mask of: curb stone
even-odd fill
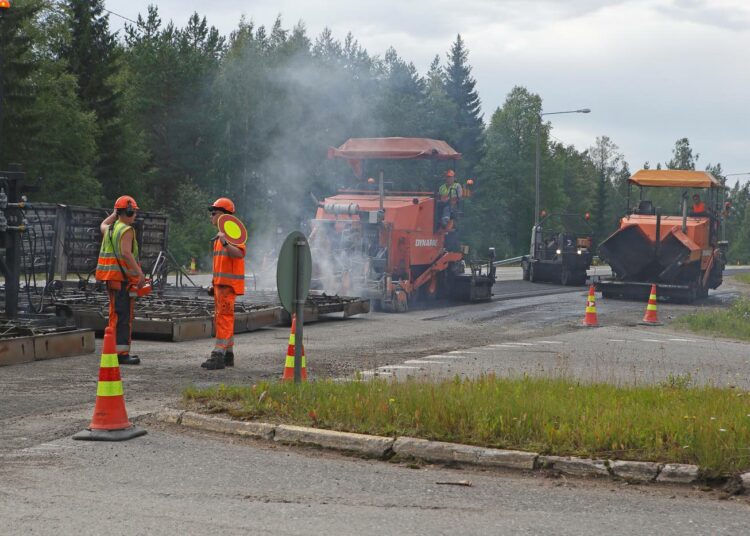
[[[184,412],[181,418],[181,424],[188,427],[201,429],[210,431],[269,440],[273,438],[276,427],[273,425],[265,423],[238,421],[226,418],[213,416],[208,416],[192,412]]]
[[[657,482],[674,483],[686,483],[684,484],[695,482],[699,477],[699,467],[695,465],[681,464],[665,464],[662,468],[656,480]]]
[[[699,466],[684,464],[660,464],[652,462],[596,460],[572,457],[544,456],[529,452],[495,449],[406,437],[391,438],[297,426],[240,421],[168,408],[155,413],[157,421],[199,429],[294,444],[313,445],[326,448],[360,453],[370,457],[386,458],[392,452],[399,456],[404,456],[439,462],[464,462],[480,466],[519,469],[552,468],[564,474],[575,476],[615,476],[636,481],[681,484],[693,483],[700,478]],[[745,492],[750,492],[750,471],[736,476]]]
[[[186,412],[183,410],[178,410],[170,408],[165,408],[165,409],[158,411],[155,416],[159,421],[172,424],[180,424],[183,416]]]
[[[433,441],[408,437],[398,437],[394,443],[393,450],[398,456],[406,456],[441,462],[462,462],[485,466],[533,470],[538,454],[526,452],[487,448],[444,442]]]
[[[395,439],[386,437],[352,433],[289,425],[278,425],[275,430],[274,441],[285,443],[296,443],[314,445],[331,449],[357,452],[370,457],[384,458],[390,453]]]
[[[572,457],[550,456],[540,456],[538,461],[541,467],[554,469],[563,473],[576,476],[610,476],[606,461]]]
[[[663,465],[654,462],[620,461],[618,460],[609,462],[610,469],[615,476],[628,480],[644,482],[651,482],[655,481]]]

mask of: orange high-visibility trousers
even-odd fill
[[[112,328],[115,334],[116,346],[116,351],[118,355],[129,355],[131,342],[132,330],[132,321],[134,313],[134,304],[135,300],[129,292],[127,283],[116,281],[107,281],[107,287],[109,298],[109,318],[108,327]]]
[[[214,288],[215,312],[215,325],[216,335],[214,351],[224,354],[228,351],[233,351],[234,309],[236,296],[232,287],[224,285],[216,285]]]

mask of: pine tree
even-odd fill
[[[456,114],[453,119],[453,130],[448,139],[463,156],[464,162],[462,166],[464,171],[468,176],[472,176],[476,166],[483,156],[483,144],[484,124],[481,112],[481,102],[475,88],[476,82],[471,75],[471,68],[468,62],[468,51],[459,33],[448,54],[448,63],[445,69],[445,87],[447,96],[456,106]]]
[[[62,53],[77,81],[77,92],[86,109],[94,113],[98,132],[96,141],[98,158],[95,169],[96,177],[102,185],[106,196],[112,199],[133,188],[142,163],[139,150],[132,145],[138,142],[130,135],[127,123],[123,116],[123,95],[117,86],[116,79],[120,72],[120,60],[121,52],[114,35],[110,32],[108,16],[103,10],[104,0],[68,0],[71,41],[63,48]]]
[[[42,6],[42,1],[32,0],[24,3],[14,3],[11,8],[6,10],[0,26],[0,53],[3,59],[0,75],[3,87],[0,120],[0,169],[5,169],[9,162],[25,164],[35,138],[43,128],[40,119],[33,106],[38,90],[32,81],[35,67],[34,45],[34,21]]]

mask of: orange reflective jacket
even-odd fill
[[[137,262],[138,260],[138,244],[135,236],[135,232],[132,227],[118,220],[113,224],[103,238],[98,259],[95,276],[98,281],[124,281],[123,271],[126,274],[130,283],[137,283],[138,279],[138,273],[129,268],[122,252],[121,243],[122,238],[126,232],[133,230],[132,253]]]
[[[223,285],[230,286],[237,295],[244,294],[244,274],[245,262],[244,255],[246,250],[244,245],[236,245],[244,253],[242,258],[231,258],[226,250],[218,239],[214,241],[213,254],[213,285]]]

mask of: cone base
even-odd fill
[[[657,321],[648,321],[644,320],[639,322],[638,321],[638,325],[649,326],[661,326],[665,325],[661,322]]]
[[[103,441],[120,441],[127,440],[147,434],[147,430],[137,426],[132,426],[128,428],[117,430],[109,430],[87,429],[80,432],[74,435],[72,439],[80,440]]]

